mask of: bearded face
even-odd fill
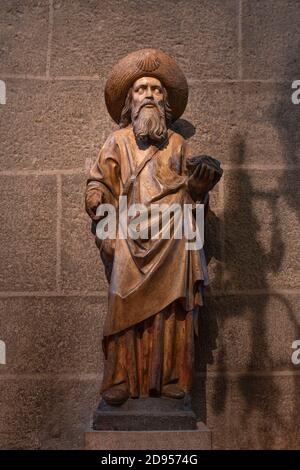
[[[126,127],[131,121],[136,138],[144,142],[147,141],[159,142],[167,137],[167,128],[171,121],[171,110],[167,100],[167,92],[159,80],[153,77],[144,77],[137,80],[129,91],[127,97],[121,116],[120,127]]]

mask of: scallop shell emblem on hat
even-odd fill
[[[138,68],[142,71],[147,72],[152,72],[158,68],[160,64],[159,58],[154,54],[150,51],[151,52],[146,53],[144,58],[139,60],[137,63]]]

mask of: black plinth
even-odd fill
[[[188,396],[182,399],[174,399],[162,397],[158,398],[154,397],[150,397],[134,399],[129,399],[121,406],[113,406],[107,405],[102,399],[93,417],[93,429],[100,431],[108,430],[111,431],[137,431],[172,430],[193,430],[197,429],[197,424],[196,417],[191,408],[190,397]]]

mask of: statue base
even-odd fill
[[[148,397],[135,399],[129,398],[122,406],[113,406],[107,405],[102,399],[93,417],[93,429],[99,431],[148,431],[179,430],[197,430],[197,422],[196,417],[191,408],[190,396],[180,399],[174,399],[162,397]]]
[[[208,450],[212,450],[212,440],[211,431],[202,423],[198,423],[195,430],[151,431],[91,431],[85,433],[85,450],[107,450],[111,451],[118,450]]]

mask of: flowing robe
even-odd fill
[[[178,238],[173,236],[169,239],[122,239],[117,236],[114,245],[114,255],[111,269],[108,275],[110,282],[109,286],[108,309],[103,332],[103,348],[106,357],[102,391],[123,382],[128,385],[130,395],[134,397],[152,394],[160,394],[162,386],[169,383],[178,383],[186,392],[190,389],[193,365],[194,349],[194,317],[198,307],[202,305],[202,286],[207,283],[207,274],[203,250],[186,250],[186,237]],[[178,134],[168,130],[168,141],[147,163],[134,181],[128,195],[128,207],[134,203],[143,203],[149,212],[152,204],[177,204],[183,208],[183,204],[194,204],[187,188],[187,174],[186,165],[187,149],[185,140]],[[131,125],[124,129],[120,129],[112,133],[105,143],[95,164],[91,170],[87,184],[87,193],[98,190],[102,196],[102,203],[111,203],[117,208],[119,199],[127,185],[128,180],[149,150],[142,149],[138,146]],[[103,262],[107,261],[105,246],[112,241],[97,242]],[[171,214],[170,221],[171,235],[175,222],[175,216]]]

